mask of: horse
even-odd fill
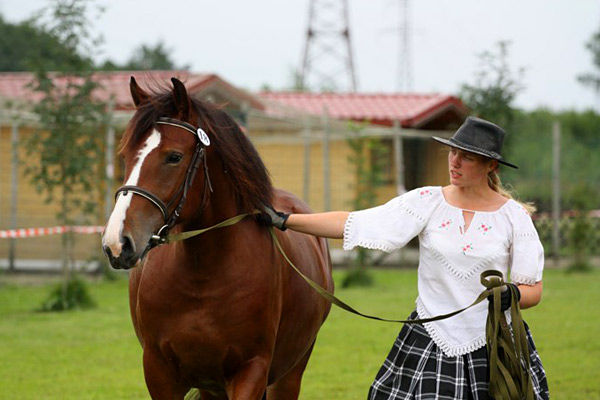
[[[289,213],[311,213],[308,205],[290,193],[273,187],[269,174],[257,151],[235,121],[219,107],[191,97],[181,80],[172,77],[172,85],[143,90],[132,76],[129,86],[135,109],[121,140],[120,153],[125,162],[125,185],[118,189],[114,208],[103,233],[102,246],[113,268],[129,270],[129,303],[134,329],[143,350],[143,370],[146,384],[152,399],[183,399],[190,390],[198,391],[202,400],[221,399],[250,399],[287,400],[298,398],[302,378],[318,333],[330,310],[330,304],[315,292],[288,266],[272,240],[270,228],[255,213],[268,205]],[[331,260],[325,239],[289,231],[274,233],[291,261],[326,290],[333,292]],[[251,214],[234,225],[213,230],[183,241],[165,244],[165,236],[211,226],[239,214]]]

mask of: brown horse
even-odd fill
[[[117,191],[117,200],[103,235],[103,248],[114,268],[125,269],[138,267],[130,271],[130,307],[134,328],[143,348],[143,364],[146,384],[153,399],[182,399],[191,388],[198,388],[202,399],[297,399],[301,380],[319,330],[331,306],[294,273],[274,246],[268,228],[251,216],[232,226],[212,230],[194,238],[163,245],[168,230],[174,233],[207,227],[239,214],[252,212],[269,204],[286,212],[309,213],[309,207],[291,194],[273,188],[267,171],[256,150],[234,122],[225,112],[188,96],[184,84],[173,77],[173,90],[143,91],[132,77],[130,88],[136,111],[125,132],[121,146],[126,168],[125,185]],[[325,240],[289,231],[276,233],[289,258],[307,275],[329,291],[333,291],[330,258]]]

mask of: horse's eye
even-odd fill
[[[177,164],[182,160],[183,156],[182,154],[178,153],[172,153],[168,155],[166,161],[167,164]]]

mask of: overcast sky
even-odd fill
[[[494,47],[500,41],[510,41],[510,65],[512,69],[525,68],[524,90],[517,99],[517,106],[527,109],[545,106],[555,110],[600,108],[600,99],[576,81],[577,74],[593,71],[592,56],[584,45],[600,27],[600,0],[410,0],[412,88],[414,92],[457,94],[461,83],[473,83],[479,54]],[[284,89],[292,84],[292,71],[300,65],[308,20],[309,0],[99,0],[95,3],[105,6],[107,10],[98,18],[94,18],[94,30],[103,35],[105,40],[99,60],[107,58],[123,63],[140,44],[155,44],[161,39],[171,51],[175,62],[180,65],[190,65],[193,72],[211,72],[238,86],[254,91],[266,84],[275,89]],[[359,92],[392,92],[397,90],[400,9],[398,0],[348,0],[353,51]],[[49,3],[44,0],[0,0],[0,11],[9,22],[21,21]]]

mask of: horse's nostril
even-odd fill
[[[122,253],[126,255],[130,255],[135,253],[135,244],[133,240],[128,236],[124,234],[122,241]]]
[[[112,251],[109,246],[103,245],[102,248],[103,252],[108,258],[112,258]]]

